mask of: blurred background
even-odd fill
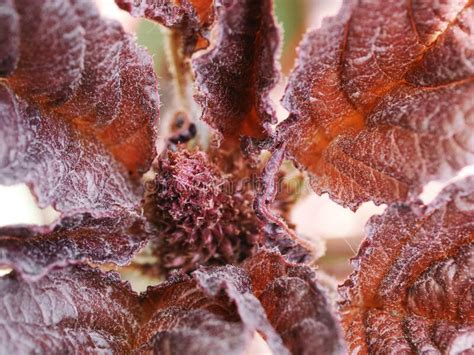
[[[306,238],[318,241],[323,240],[326,248],[326,253],[319,261],[320,269],[335,278],[335,283],[343,279],[350,273],[349,258],[355,254],[362,238],[366,221],[374,214],[381,213],[386,206],[376,206],[371,203],[366,203],[355,213],[334,203],[326,196],[319,197],[308,189],[306,196],[301,199],[294,210],[291,217],[299,233]],[[287,77],[293,66],[298,44],[307,30],[318,27],[324,17],[334,15],[338,10],[342,0],[275,0],[275,12],[283,30],[283,38],[281,63],[283,75],[280,83],[271,95],[278,108],[279,119],[286,119],[287,113],[279,104],[286,83]],[[112,0],[95,0],[103,16],[119,20],[128,32],[135,33],[139,43],[147,48],[154,58],[155,69],[159,79],[162,103],[161,114],[166,116],[167,104],[172,102],[170,74],[167,68],[164,50],[164,40],[160,26],[149,21],[132,18],[129,14],[119,9]],[[40,224],[48,224],[54,221],[58,215],[52,208],[40,209],[36,206],[35,200],[25,185],[6,187],[0,185],[0,225],[29,223]],[[445,185],[434,181],[425,188],[422,198],[427,203]],[[463,170],[458,177],[474,174],[474,166]]]

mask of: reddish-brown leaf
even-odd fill
[[[65,212],[89,210],[93,212],[114,209],[130,209],[136,206],[140,198],[136,185],[144,172],[148,170],[155,155],[155,126],[158,115],[158,98],[156,78],[153,72],[151,59],[142,48],[138,48],[117,23],[101,19],[93,4],[86,0],[49,0],[40,2],[31,0],[19,0],[5,4],[9,12],[18,11],[20,44],[19,60],[15,70],[6,67],[0,90],[0,136],[0,183],[5,184],[24,182],[31,186],[42,207],[52,203],[58,210]],[[10,49],[13,41],[0,44],[0,53]]]
[[[132,258],[145,244],[150,235],[145,222],[142,218],[126,214],[109,214],[94,219],[89,215],[80,215],[64,218],[59,222],[47,227],[29,226],[10,226],[0,228],[0,265],[10,267],[16,270],[23,278],[36,279],[42,276],[54,267],[85,261],[99,264],[108,263],[114,263],[120,265],[128,264]]]
[[[290,79],[283,103],[290,112],[290,118],[280,126],[280,138],[288,143],[289,152],[296,162],[310,173],[313,187],[318,194],[328,192],[337,203],[356,209],[360,203],[369,200],[379,203],[402,201],[411,193],[417,193],[428,180],[451,177],[457,170],[474,161],[473,107],[474,83],[474,3],[470,0],[437,3],[429,0],[405,1],[359,1],[347,0],[336,17],[326,19],[320,29],[310,32],[302,42],[296,68]]]
[[[241,322],[236,309],[223,288],[219,287],[223,292],[213,296],[205,289],[201,287],[199,282],[194,278],[180,274],[171,277],[168,281],[155,287],[151,287],[141,296],[142,322],[143,326],[137,334],[136,343],[143,350],[165,351],[165,349],[176,349],[176,353],[217,354],[221,351],[227,351],[233,354],[240,354],[244,352],[246,345],[252,337],[252,329],[248,329],[245,324]],[[226,275],[230,278],[236,275]]]
[[[310,267],[299,264],[292,264],[284,260],[280,254],[262,251],[247,261],[245,267],[251,277],[253,290],[255,294],[262,304],[267,314],[268,319],[282,338],[285,345],[293,354],[345,354],[345,344],[339,324],[329,304],[325,293],[318,285],[315,273]]]
[[[420,202],[390,206],[383,215],[371,218],[367,228],[368,234],[353,262],[356,270],[340,288],[342,319],[350,349],[361,354],[382,352],[388,349],[395,353],[452,353],[460,354],[474,347],[474,300],[473,296],[474,244],[474,178],[469,178],[446,188],[430,206],[423,206]]]
[[[72,92],[77,88],[81,80],[82,71],[84,64],[84,56],[86,49],[86,42],[80,20],[69,0],[48,0],[44,1],[26,0],[14,0],[11,6],[15,8],[19,16],[19,25],[20,49],[18,65],[8,78],[8,84],[20,95],[42,103],[59,103],[67,99]]]
[[[340,353],[344,348],[340,330],[323,291],[317,284],[314,272],[310,267],[287,263],[280,254],[263,251],[247,261],[244,268],[233,266],[200,268],[191,275],[175,274],[167,281],[157,286],[151,287],[144,293],[137,295],[113,273],[105,273],[84,265],[56,265],[41,276],[33,278],[15,271],[0,279],[0,315],[2,319],[0,338],[3,350],[26,352],[34,350],[44,352],[84,351],[155,352],[210,354],[243,354],[256,330],[262,334],[273,352],[280,354],[294,353]],[[102,229],[114,221],[85,219],[78,227],[77,220],[70,220],[42,237],[34,236],[31,229],[10,229],[18,238],[33,239],[32,244],[43,238],[43,250],[32,247],[14,267],[25,267],[25,260],[46,260],[53,252],[79,253],[84,242],[79,240],[79,233],[87,237],[95,232],[103,233]],[[57,240],[67,234],[72,240],[68,241],[63,237],[64,249],[46,249],[46,238]],[[99,239],[95,249],[105,249]],[[45,271],[43,263],[37,265]]]
[[[274,122],[275,114],[268,97],[270,91],[278,81],[278,67],[275,60],[279,46],[279,31],[273,15],[273,0],[266,0],[258,1],[248,0],[240,1],[232,0],[230,1],[216,1],[216,12],[215,39],[211,44],[211,48],[206,52],[192,60],[192,65],[196,78],[198,92],[196,98],[203,108],[203,119],[227,138],[235,139],[244,136],[263,138],[268,135],[268,125]]]

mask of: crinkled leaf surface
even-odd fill
[[[128,353],[133,351],[180,354],[184,353],[203,354],[243,354],[255,331],[259,330],[266,336],[272,349],[279,354],[288,353],[279,337],[268,322],[263,308],[252,293],[250,280],[243,269],[232,266],[199,270],[194,276],[176,275],[167,281],[138,295],[114,273],[105,273],[87,266],[70,266],[53,269],[45,276],[35,281],[26,281],[14,272],[0,279],[0,313],[2,320],[0,336],[3,350],[25,352],[37,351],[44,352],[94,352],[98,351]]]
[[[0,184],[11,184],[24,182],[31,186],[41,206],[52,204],[60,211],[66,212],[87,210],[93,212],[115,209],[130,209],[136,206],[140,197],[136,186],[141,175],[148,170],[155,153],[155,126],[158,115],[159,98],[151,59],[116,22],[101,19],[93,4],[87,0],[50,0],[44,1],[18,0],[2,4],[12,34],[17,32],[20,40],[17,57],[8,60],[9,63],[19,62],[14,69],[12,65],[1,70],[5,77],[0,85]],[[14,56],[15,35],[0,44],[0,53],[7,52]]]
[[[346,0],[337,16],[325,20],[321,28],[308,33],[299,50],[299,59],[290,80],[283,102],[291,116],[279,129],[282,140],[288,142],[289,153],[299,165],[310,172],[313,187],[318,194],[328,192],[337,203],[356,209],[360,203],[369,200],[379,203],[402,201],[412,192],[419,192],[422,185],[433,179],[450,177],[459,169],[474,161],[473,109],[474,81],[474,3],[469,0],[435,2],[428,0],[406,1],[358,1]]]
[[[472,294],[474,283],[473,277],[474,261],[474,179],[470,178],[447,187],[429,207],[416,203],[390,206],[383,215],[372,217],[367,228],[368,236],[361,246],[358,254],[354,261],[355,271],[340,289],[342,319],[350,349],[359,353],[378,353],[388,349],[397,353],[462,353],[474,347],[474,306]]]
[[[1,262],[12,267],[15,271],[0,279],[0,315],[3,320],[0,341],[10,351],[28,352],[33,350],[42,352],[73,351],[154,352],[158,353],[243,354],[256,330],[264,336],[273,352],[278,354],[311,352],[317,349],[319,353],[339,353],[343,347],[341,333],[322,290],[318,287],[314,273],[309,267],[288,263],[276,252],[261,252],[247,261],[244,268],[229,265],[221,267],[200,268],[190,276],[177,273],[160,285],[151,287],[139,296],[114,273],[104,273],[83,264],[71,265],[70,261],[91,260],[97,262],[112,261],[118,263],[126,262],[129,255],[142,241],[143,226],[135,219],[77,217],[64,218],[61,223],[53,227],[5,227],[0,230]]]
[[[42,276],[54,267],[82,261],[89,261],[95,263],[114,263],[120,265],[124,265],[130,262],[135,253],[139,251],[145,244],[150,234],[145,221],[138,217],[127,214],[105,215],[95,219],[88,214],[62,218],[60,222],[47,227],[27,226],[10,226],[0,228],[0,265],[7,266],[15,269],[22,277],[35,279]]]
[[[56,209],[62,211],[73,211],[78,210],[103,211],[109,209],[133,209],[138,199],[136,188],[128,179],[122,166],[114,160],[102,145],[96,140],[85,138],[67,122],[44,115],[39,110],[16,97],[8,87],[0,84],[0,123],[2,127],[0,131],[0,183],[8,185],[25,182],[32,188],[42,208],[52,203]]]
[[[147,344],[154,344],[155,348],[163,349],[167,346],[177,350],[176,353],[190,353],[205,354],[209,353],[216,354],[224,350],[228,351],[232,354],[242,354],[253,335],[257,330],[263,333],[267,340],[271,349],[279,354],[287,354],[288,352],[266,318],[265,311],[252,293],[250,280],[245,271],[239,267],[231,266],[210,268],[202,268],[193,273],[193,277],[181,276],[176,276],[166,283],[155,288],[149,288],[144,302],[145,314],[152,315],[145,309],[158,309],[148,321],[148,326],[141,331],[139,343],[144,343],[143,339],[148,338]],[[152,338],[148,335],[156,331],[157,324],[164,330]],[[212,320],[208,325],[207,319]]]
[[[256,1],[250,0],[239,1],[235,0],[227,1],[215,0],[216,13],[215,36],[208,51],[192,59],[192,65],[196,78],[197,91],[196,98],[203,108],[203,119],[227,138],[237,138],[241,136],[248,136],[258,138],[265,138],[268,133],[268,124],[274,121],[274,111],[269,101],[268,93],[278,81],[278,67],[275,61],[279,45],[279,31],[273,15],[273,2],[269,0]]]
[[[294,354],[345,354],[345,344],[338,321],[329,304],[324,291],[318,286],[315,273],[310,267],[286,262],[281,255],[273,252],[261,251],[248,261],[245,266],[251,278],[254,292],[267,313],[268,319],[275,329],[281,336],[286,347]]]

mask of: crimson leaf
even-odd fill
[[[290,228],[285,220],[270,208],[277,196],[281,186],[278,186],[278,173],[286,154],[286,145],[280,144],[272,147],[273,153],[264,168],[260,178],[261,182],[254,203],[254,209],[262,224],[263,243],[268,248],[277,248],[282,255],[289,261],[310,263],[316,259],[316,248],[308,242],[302,239]]]
[[[13,6],[12,0],[2,0],[0,3],[0,42],[2,45],[0,48],[0,77],[10,74],[14,69],[16,67],[19,55],[19,44],[20,40],[19,35],[19,23],[18,14]]]
[[[314,273],[309,267],[287,263],[279,254],[263,251],[246,263],[245,269],[233,266],[202,268],[190,275],[176,274],[157,286],[149,287],[147,291],[138,295],[113,272],[105,273],[84,265],[71,265],[55,268],[41,278],[35,280],[22,278],[15,272],[0,278],[0,315],[3,319],[0,340],[9,351],[29,352],[34,350],[44,352],[93,351],[177,353],[220,354],[224,351],[234,354],[243,354],[255,331],[259,331],[265,338],[273,352],[280,354],[288,353],[287,347],[294,354],[316,351],[322,354],[339,353],[343,348],[341,333],[322,291],[317,284]]]
[[[36,282],[24,281],[15,273],[0,278],[0,316],[2,320],[0,335],[1,350],[7,352],[27,353],[38,352],[43,353],[106,352],[131,353],[132,347],[130,340],[139,324],[136,318],[137,297],[126,284],[120,282],[118,275],[114,273],[106,274],[86,266],[70,266],[62,269],[55,269]]]

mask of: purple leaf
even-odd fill
[[[86,266],[71,266],[66,268],[53,270],[36,282],[23,281],[15,272],[0,278],[0,317],[2,321],[0,328],[0,341],[3,352],[30,353],[70,353],[79,352],[88,353],[105,352],[130,353],[133,345],[131,340],[138,323],[136,316],[137,297],[127,284],[121,283],[117,274],[113,273],[106,274]]]
[[[40,278],[53,268],[59,266],[86,261],[98,264],[113,263],[120,265],[128,264],[132,258],[146,243],[150,235],[145,222],[142,218],[136,216],[123,214],[112,214],[94,218],[89,215],[80,215],[62,218],[60,222],[46,227],[24,226],[10,226],[0,228],[0,264],[15,269],[23,278],[34,279]]]

